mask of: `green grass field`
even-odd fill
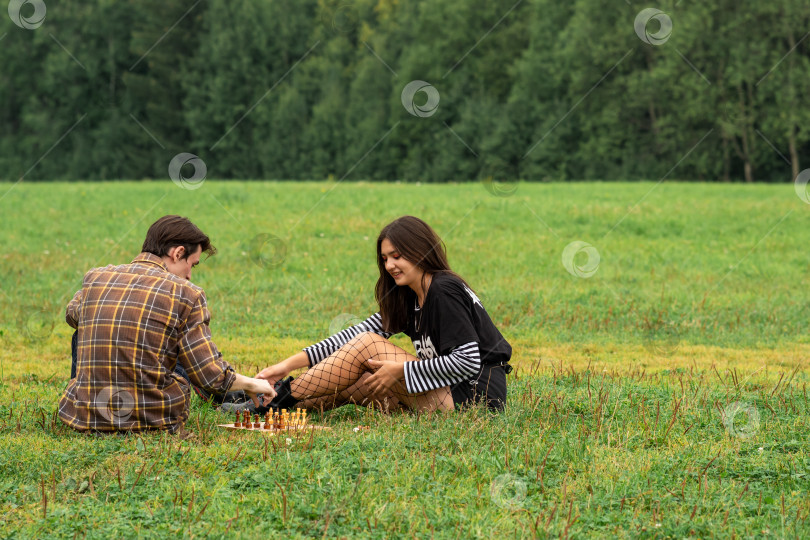
[[[810,453],[807,386],[808,379],[807,288],[810,207],[797,197],[792,186],[661,183],[589,183],[504,185],[458,184],[208,182],[189,192],[169,182],[0,184],[0,307],[0,537],[150,537],[181,536],[437,538],[502,537],[805,537],[810,535]],[[225,432],[214,425],[232,418],[194,401],[189,427],[198,439],[184,443],[164,434],[101,438],[73,434],[54,417],[56,402],[69,377],[69,328],[64,322],[64,308],[89,267],[130,261],[139,251],[148,224],[169,212],[188,216],[211,236],[220,253],[198,266],[193,280],[207,290],[215,342],[236,368],[250,375],[374,310],[375,240],[381,226],[404,213],[423,217],[445,239],[451,264],[470,282],[514,350],[508,410],[497,417],[480,410],[449,414],[387,416],[349,406],[311,419],[333,429],[310,438],[266,438],[255,433]],[[565,248],[577,241],[592,245],[575,253]]]

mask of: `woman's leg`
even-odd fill
[[[402,408],[403,406],[400,401],[391,391],[382,395],[370,393],[366,385],[367,379],[371,376],[371,372],[365,372],[355,384],[337,393],[316,398],[312,398],[302,401],[297,405],[303,408],[322,411],[337,408],[344,405],[351,404],[366,407],[373,407],[384,412],[391,412]]]
[[[315,398],[332,398],[331,403],[336,406],[343,401],[350,398],[359,403],[371,401],[371,393],[361,380],[364,374],[375,372],[367,361],[372,359],[383,361],[403,362],[418,359],[379,335],[372,333],[363,333],[350,340],[347,344],[294,380],[290,386],[292,396],[300,401],[307,401]],[[419,394],[409,394],[402,383],[397,383],[391,390],[398,400],[412,410],[426,411],[439,409],[448,410],[454,409],[451,391],[446,387]],[[323,405],[330,404],[328,399]],[[343,392],[349,389],[348,395]]]

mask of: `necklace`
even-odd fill
[[[425,293],[424,295],[422,309],[419,305],[419,300],[418,295],[415,299],[414,324],[415,331],[418,333],[421,329],[422,317],[422,313],[427,297],[427,292],[432,282],[432,276],[427,275],[427,284],[425,288]]]
[[[415,311],[414,312],[414,328],[417,333],[421,330],[422,314],[423,310],[419,308],[418,301],[416,298],[414,307]]]

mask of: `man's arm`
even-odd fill
[[[178,354],[178,360],[188,375],[191,383],[211,392],[224,394],[230,390],[236,375],[230,364],[221,359],[221,355],[211,337],[209,325],[210,315],[204,293],[202,293],[195,302],[181,330]]]
[[[74,329],[78,330],[78,323],[81,306],[81,302],[83,297],[83,290],[81,289],[76,292],[73,298],[66,307],[66,322]]]
[[[272,400],[276,395],[274,387],[270,382],[256,378],[252,378],[236,373],[235,378],[231,386],[230,391],[234,391],[243,390],[251,397],[257,406],[261,405],[256,396],[263,393],[265,400]]]
[[[223,394],[229,391],[244,390],[253,400],[256,405],[261,405],[255,395],[264,393],[269,398],[275,397],[275,391],[272,384],[267,381],[252,378],[236,373],[228,363],[221,359],[221,354],[212,340],[209,327],[210,316],[204,294],[201,294],[195,303],[183,329],[178,359],[186,370],[192,384],[213,392]]]

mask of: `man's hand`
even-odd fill
[[[370,391],[374,394],[388,392],[399,381],[404,380],[404,363],[400,362],[368,360],[368,362],[376,371],[367,379],[367,385]]]
[[[249,379],[251,382],[249,386],[245,391],[245,392],[252,400],[255,406],[258,407],[262,405],[258,397],[258,394],[263,394],[264,401],[268,402],[277,396],[274,389],[274,385],[266,380],[256,378],[254,379]]]
[[[234,391],[243,390],[253,401],[257,407],[261,405],[256,394],[264,394],[270,400],[276,396],[273,383],[261,379],[249,377],[236,373],[235,379],[230,388],[230,391]]]

